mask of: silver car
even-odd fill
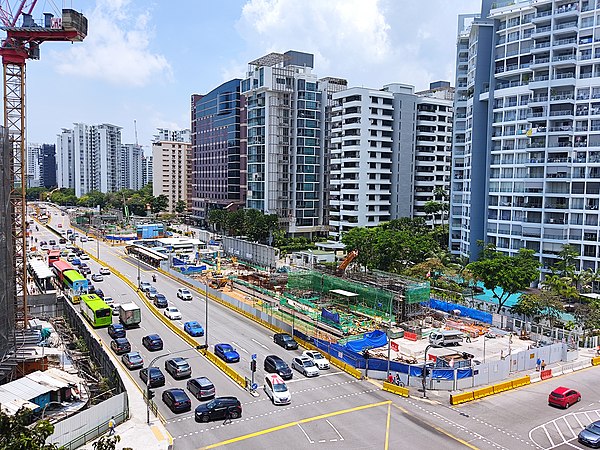
[[[307,357],[295,357],[292,361],[292,368],[302,373],[307,377],[313,377],[319,375],[319,370],[311,359]]]

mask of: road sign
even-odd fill
[[[257,390],[258,386],[258,384],[257,383],[253,383],[251,387],[251,388],[253,391]]]
[[[252,354],[252,360],[256,360],[257,358],[257,354]]]

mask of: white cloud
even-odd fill
[[[463,0],[459,2],[444,0],[431,0],[416,2],[385,0],[247,0],[237,25],[238,31],[248,45],[246,53],[253,52],[253,59],[271,51],[282,52],[289,50],[298,50],[315,54],[315,72],[320,76],[336,76],[348,79],[351,86],[360,85],[376,88],[388,83],[395,82],[414,84],[418,89],[427,88],[429,82],[444,79],[453,82],[456,37],[458,14],[477,12],[480,8],[480,0]]]
[[[64,52],[54,52],[50,55],[55,59],[56,70],[61,74],[102,80],[123,86],[143,87],[158,78],[170,80],[172,76],[171,67],[166,57],[151,50],[150,45],[153,31],[149,25],[151,12],[147,10],[133,14],[129,0],[99,0],[95,8],[88,17],[88,35],[83,43],[74,45]]]

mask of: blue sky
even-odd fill
[[[291,49],[315,54],[315,73],[320,77],[330,76],[346,78],[350,85],[377,88],[392,82],[413,84],[419,89],[427,88],[429,82],[443,79],[453,82],[457,20],[458,14],[480,11],[480,0],[227,0],[223,1],[199,0],[67,0],[65,4],[84,13],[89,21],[88,37],[81,43],[46,43],[41,46],[41,60],[27,63],[27,86],[28,142],[54,143],[61,128],[70,128],[75,121],[91,124],[110,123],[123,127],[122,143],[134,143],[134,120],[137,120],[138,140],[148,154],[155,128],[190,128],[190,97],[192,93],[206,93],[225,81],[235,77],[243,78],[248,62],[272,51],[283,52]],[[52,3],[63,6],[57,0],[40,2],[34,11],[35,19],[41,18],[43,12],[53,12]]]

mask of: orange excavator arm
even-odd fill
[[[359,253],[357,249],[355,249],[350,252],[342,262],[339,266],[338,269],[339,272],[343,272],[353,260],[357,257]]]

